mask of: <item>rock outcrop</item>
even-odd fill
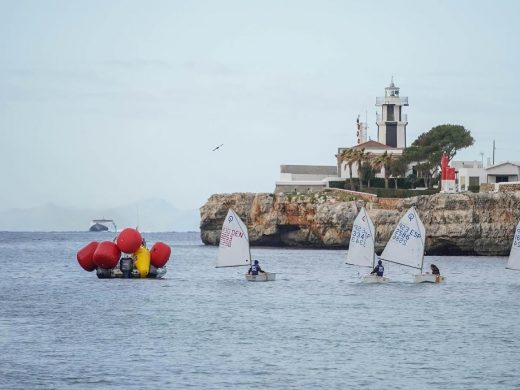
[[[509,254],[514,230],[520,215],[520,192],[441,194],[400,199],[378,199],[376,203],[359,200],[341,191],[330,191],[314,194],[295,194],[241,193],[213,195],[201,209],[201,239],[207,245],[218,245],[222,223],[229,208],[233,208],[248,227],[251,246],[283,246],[321,248],[347,248],[353,222],[360,207],[365,205],[376,227],[376,252],[381,253],[402,214],[411,206],[415,206],[426,228],[426,252],[430,255],[492,255],[503,256]]]

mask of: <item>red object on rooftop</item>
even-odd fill
[[[441,179],[443,180],[447,180],[447,171],[449,159],[447,154],[444,152],[441,158]]]
[[[455,180],[456,175],[455,168],[453,167],[447,167],[446,172],[446,179],[444,180]]]

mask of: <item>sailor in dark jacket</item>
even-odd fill
[[[382,277],[384,272],[384,267],[381,260],[378,260],[378,265],[376,265],[371,273],[372,274],[378,274],[376,275]]]
[[[248,271],[248,274],[257,275],[260,273],[265,273],[261,268],[259,265],[259,264],[258,260],[254,260],[254,264],[252,265]]]
[[[431,265],[431,270],[433,275],[440,275],[440,271],[438,267],[436,265],[432,264]]]

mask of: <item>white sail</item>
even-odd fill
[[[374,239],[375,233],[374,226],[365,208],[363,207],[358,214],[353,224],[346,264],[371,267],[374,267]]]
[[[516,270],[520,270],[520,220],[516,227],[515,234],[514,234],[512,246],[506,268]]]
[[[425,229],[414,207],[411,207],[401,219],[395,229],[383,252],[380,257],[384,260],[411,267],[421,269],[424,255],[425,233]]]
[[[247,227],[233,210],[230,208],[224,221],[221,233],[217,262],[215,267],[220,267],[241,266],[250,265],[251,260]]]

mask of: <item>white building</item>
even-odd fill
[[[470,187],[478,187],[482,183],[487,183],[487,178],[485,169],[480,161],[475,160],[473,161],[453,161],[449,164],[456,169],[457,175],[457,191],[468,191]]]
[[[520,175],[520,162],[516,161],[511,162],[507,161],[502,163],[491,166],[487,168],[486,167],[487,183],[515,182],[519,181]]]
[[[337,167],[335,166],[301,165],[280,165],[280,180],[275,182],[275,192],[316,192],[328,187],[328,182],[331,180],[338,180]]]
[[[364,149],[364,153],[374,158],[387,152],[396,157],[401,156],[406,145],[406,136],[407,116],[402,111],[402,106],[408,106],[408,97],[399,97],[399,88],[394,85],[393,78],[390,86],[385,88],[385,96],[376,98],[376,106],[381,106],[381,113],[377,113],[378,138],[379,142],[367,139],[367,123],[361,122],[358,115],[356,123],[356,131],[357,145],[350,148],[344,147],[338,148],[337,158],[341,152],[347,149]],[[350,171],[347,163],[337,161],[337,166],[295,165],[280,165],[280,180],[276,182],[275,192],[307,192],[318,191],[328,187],[329,181],[336,181],[340,178],[345,179],[350,178]],[[352,178],[358,178],[358,168],[356,162],[352,166]],[[376,177],[384,178],[384,167],[381,172],[376,173]]]
[[[360,150],[364,149],[364,153],[373,157],[380,156],[386,152],[396,157],[401,157],[404,149],[400,149],[386,145],[376,141],[371,140],[364,143],[355,146],[350,148],[342,147],[344,148],[338,148],[338,156],[345,150],[352,149],[356,150]],[[345,179],[350,178],[350,172],[349,167],[347,162],[338,162],[338,173],[340,177]],[[352,163],[352,178],[358,178],[358,167],[357,163]],[[384,168],[382,168],[380,173],[376,173],[376,177],[384,178]]]
[[[475,188],[480,186],[480,184],[485,183],[491,184],[495,183],[516,182],[520,180],[520,162],[510,162],[508,161],[484,168],[481,162],[476,160],[474,161],[451,161],[451,166],[456,168],[458,181],[457,188],[458,191],[467,191],[471,187]]]
[[[399,97],[399,88],[394,85],[393,77],[390,86],[385,88],[385,97],[376,97],[376,106],[381,107],[381,113],[377,113],[378,141],[383,144],[397,148],[406,148],[406,137],[407,115],[402,112],[402,108],[408,105],[408,97]]]

